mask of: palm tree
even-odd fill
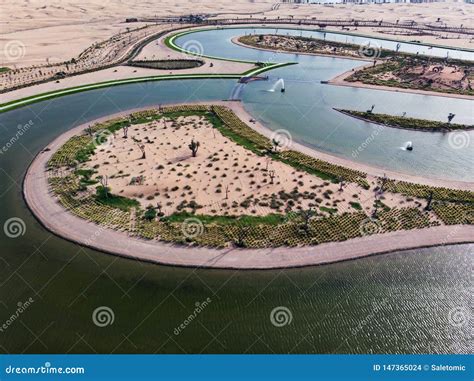
[[[455,116],[455,114],[451,113],[449,113],[448,118],[448,123],[449,125]]]
[[[272,150],[275,152],[277,152],[278,148],[281,144],[280,141],[279,141],[274,138],[273,137],[272,142],[273,145]]]

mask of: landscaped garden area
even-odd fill
[[[439,58],[405,53],[383,49],[375,45],[362,46],[313,38],[297,36],[288,36],[265,34],[250,35],[242,36],[237,40],[242,44],[258,48],[291,52],[343,56],[372,60],[375,64],[360,69],[345,77],[343,81],[380,86],[385,86],[417,90],[421,90],[464,95],[474,95],[474,91],[472,87],[473,75],[473,63],[469,61],[456,60],[448,58]]]
[[[252,129],[227,107],[218,105],[182,105],[142,111],[89,126],[79,135],[73,136],[54,153],[46,168],[52,192],[62,205],[75,215],[98,224],[138,237],[191,245],[218,247],[234,246],[251,248],[311,245],[400,230],[418,229],[447,224],[473,224],[474,192],[426,186],[371,176],[363,172],[332,164],[285,147],[276,139],[271,140]]]
[[[335,109],[338,111],[350,116],[366,121],[379,124],[384,126],[404,129],[425,131],[438,132],[443,132],[458,130],[469,130],[474,128],[474,125],[469,125],[453,123],[451,121],[455,115],[453,114],[448,114],[445,122],[436,121],[416,118],[407,117],[403,115],[398,116],[379,113],[375,113],[371,110],[364,111],[360,111],[341,109]]]

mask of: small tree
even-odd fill
[[[191,143],[188,146],[189,148],[192,152],[192,157],[196,157],[197,152],[200,145],[201,144],[193,139],[192,139]]]
[[[343,186],[345,185],[344,180],[345,179],[341,176],[339,179],[339,190],[340,192],[343,191]]]
[[[136,143],[142,154],[142,155],[141,159],[145,159],[146,158],[145,145],[143,144],[138,143],[140,142],[136,142]]]
[[[277,152],[278,148],[281,144],[280,141],[279,141],[274,138],[272,139],[272,143],[273,147],[272,148],[273,152]]]
[[[270,184],[274,184],[275,172],[274,170],[272,170],[268,171],[268,172],[270,179]]]
[[[248,236],[249,235],[250,227],[248,226],[243,226],[239,224],[237,227],[236,239],[234,241],[235,245],[242,248],[247,246],[245,240]]]
[[[106,199],[109,197],[110,193],[110,189],[108,186],[108,180],[107,176],[101,176],[97,178],[99,178],[101,185],[96,188],[96,195],[99,200],[102,199]]]
[[[374,207],[374,209],[371,216],[372,216],[373,219],[377,219],[378,217],[378,209],[379,203],[377,199],[376,198],[373,205]]]
[[[384,173],[384,177],[381,179],[381,183],[380,187],[379,192],[381,194],[384,192],[386,183],[388,179]]]
[[[431,205],[433,197],[433,191],[430,191],[429,195],[428,196],[427,204],[425,208],[425,210],[429,211],[430,209],[431,211]]]
[[[88,125],[88,127],[86,129],[87,134],[92,137],[93,135],[92,129],[90,125]]]
[[[309,224],[312,217],[314,216],[315,212],[313,208],[310,208],[306,210],[301,210],[300,214],[302,218],[303,222],[301,227],[304,233],[307,234],[309,233]]]
[[[145,212],[144,217],[147,221],[153,221],[156,217],[157,213],[155,209],[151,206],[149,206]]]

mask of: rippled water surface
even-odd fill
[[[246,86],[242,93],[245,108],[271,129],[287,129],[295,139],[319,150],[358,162],[394,171],[434,178],[474,181],[474,131],[460,133],[429,133],[389,128],[381,130],[378,126],[343,115],[332,108],[366,110],[375,105],[374,112],[400,115],[404,112],[410,117],[445,121],[450,112],[455,113],[455,123],[474,124],[473,101],[443,97],[327,85],[319,82],[331,79],[344,72],[360,66],[364,62],[348,59],[268,52],[232,44],[231,39],[246,34],[275,32],[271,29],[252,29],[244,28],[204,31],[185,35],[176,39],[178,45],[201,44],[203,54],[265,62],[297,62],[297,64],[268,72],[269,81],[253,82]],[[268,91],[280,78],[284,78],[286,93]],[[427,49],[421,45],[401,44],[401,50],[411,52],[415,49]],[[374,39],[364,39],[391,49],[393,42]],[[423,53],[445,56],[447,49],[433,49]],[[414,149],[411,153],[403,149],[408,140],[413,143]],[[352,37],[328,33],[327,38],[339,39]],[[300,31],[279,29],[278,33],[300,34]],[[473,59],[474,53],[458,52],[464,58]],[[318,35],[318,33],[302,31],[303,35]],[[363,43],[359,37],[348,42]]]
[[[0,223],[14,216],[25,221],[26,231],[22,238],[11,239],[0,233],[0,323],[6,322],[22,303],[32,298],[33,302],[0,335],[0,351],[7,352],[92,353],[96,352],[217,353],[452,353],[469,352],[469,326],[462,320],[469,302],[474,244],[409,251],[325,266],[281,271],[226,271],[164,267],[107,255],[80,247],[50,234],[30,214],[21,196],[21,182],[28,165],[36,154],[59,134],[83,122],[125,109],[167,102],[225,99],[234,88],[234,80],[195,80],[129,85],[77,94],[40,103],[0,115],[0,146],[7,145],[19,126],[32,121],[32,125],[23,136],[0,155]],[[324,88],[315,82],[354,65],[350,60],[321,60],[317,69],[301,64],[297,71],[282,69],[287,80],[288,98],[264,92],[268,83],[255,83],[244,90],[245,106],[274,128],[299,119],[291,116],[290,111],[313,103],[316,111],[298,123],[295,135],[323,149],[342,155],[350,149],[348,141],[362,138],[354,131],[372,128],[363,124],[346,130],[348,121],[331,111],[329,107],[353,105],[358,100],[351,89]],[[92,312],[101,305],[112,308],[115,318],[113,324],[103,328],[93,325]],[[272,323],[272,311],[283,307],[286,314],[281,328]],[[455,159],[442,149],[443,136],[439,136],[428,144],[436,144],[449,166]],[[324,143],[317,136],[337,134],[340,143],[328,138]],[[406,96],[395,94],[393,99],[407,107]],[[334,120],[344,123],[340,130],[335,128]],[[370,96],[382,99],[385,93]],[[314,81],[308,80],[310,72],[314,74]],[[371,101],[360,102],[361,109]],[[281,73],[270,73],[275,79]],[[265,110],[265,101],[272,108]],[[416,106],[412,111],[422,113]],[[197,316],[190,322],[189,315]]]

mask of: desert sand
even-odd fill
[[[159,205],[158,209],[165,215],[183,211],[198,210],[199,214],[214,215],[266,215],[272,213],[288,213],[320,206],[319,213],[324,216],[357,211],[350,203],[358,204],[368,215],[373,210],[374,192],[353,183],[347,183],[342,187],[301,171],[297,171],[287,164],[257,155],[225,137],[204,118],[194,117],[180,117],[175,120],[164,119],[143,124],[131,125],[126,138],[120,133],[109,137],[104,145],[99,146],[91,160],[82,165],[83,170],[93,168],[97,171],[96,176],[107,176],[109,186],[113,193],[140,201],[142,208]],[[417,207],[423,209],[425,201],[386,192],[382,198],[387,207]],[[192,140],[201,143],[194,158],[188,146]],[[376,177],[368,177],[372,187],[377,185]],[[298,195],[296,200],[290,198],[291,193]],[[140,146],[144,148],[145,158],[142,157]],[[96,187],[90,187],[89,191],[94,192]]]
[[[31,1],[27,0],[4,0],[0,5],[0,15],[2,35],[0,39],[0,66],[21,66],[45,63],[47,58],[52,62],[68,60],[74,57],[94,43],[106,39],[128,27],[136,27],[144,24],[125,23],[126,17],[146,17],[194,14],[206,14],[218,17],[242,17],[252,14],[256,17],[276,18],[289,16],[328,19],[357,19],[395,21],[437,22],[439,16],[441,20],[437,23],[452,26],[470,26],[472,14],[470,10],[471,5],[458,2],[448,1],[442,3],[420,4],[333,5],[333,6],[310,4],[281,4],[274,8],[275,1],[271,0],[252,1],[248,0],[210,2],[209,0],[198,1],[178,0],[171,3],[164,1],[85,0],[79,5],[75,1],[67,0]],[[437,35],[407,36],[387,34],[388,30],[380,30],[376,28],[360,28],[355,32],[406,40],[419,40],[423,42],[472,48],[474,44],[470,36],[441,36]],[[18,48],[14,61],[8,58],[5,47],[13,42]]]
[[[472,100],[473,96],[465,94],[448,93],[444,93],[436,91],[414,89],[391,87],[392,86],[375,85],[363,83],[359,81],[347,81],[346,79],[350,77],[357,71],[364,70],[364,68],[370,68],[374,64],[367,64],[369,65],[364,65],[353,70],[350,70],[340,74],[328,81],[329,84],[339,86],[355,87],[371,89],[375,90],[400,92],[416,94],[420,94],[432,96],[437,96],[454,98],[463,99],[468,99]]]
[[[370,255],[384,253],[411,248],[472,242],[474,228],[470,226],[440,226],[411,231],[399,231],[382,235],[361,237],[342,242],[337,242],[322,244],[315,247],[308,247],[265,249],[234,249],[186,248],[155,241],[147,241],[126,235],[122,232],[97,227],[94,223],[88,222],[71,214],[51,197],[48,184],[48,175],[44,168],[54,152],[72,136],[78,134],[86,128],[87,124],[73,128],[60,136],[48,146],[49,150],[39,153],[28,170],[24,184],[24,196],[29,207],[45,227],[53,233],[72,241],[113,254],[156,263],[183,266],[194,266],[215,268],[264,269],[307,266],[349,260]],[[245,116],[249,117],[238,103],[224,103],[238,112],[240,117]],[[96,121],[100,122],[112,118],[108,116]],[[190,124],[197,123],[193,119]],[[121,113],[113,116],[125,115]]]

